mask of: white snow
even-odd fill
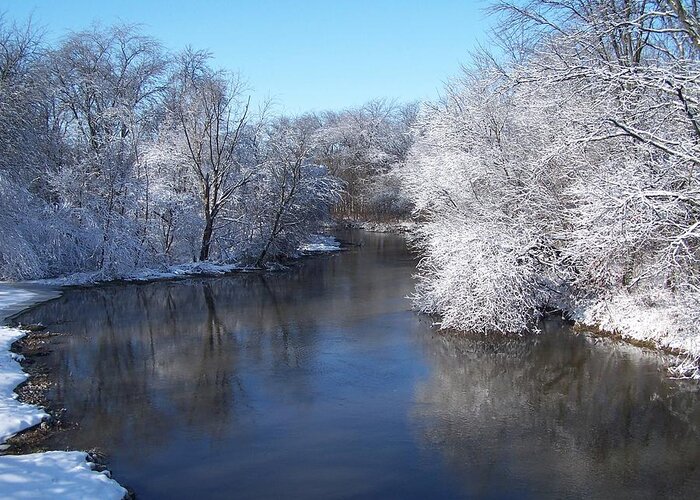
[[[304,253],[308,253],[331,252],[340,250],[340,244],[333,236],[317,235],[312,235],[307,242],[300,245],[298,250]]]
[[[73,451],[69,452],[53,451],[49,452],[14,456],[10,455],[0,456],[0,499],[30,499],[34,500],[62,498],[79,499],[122,499],[128,492],[105,473],[94,471],[85,452]],[[40,423],[47,415],[41,408],[18,401],[14,388],[28,377],[22,370],[16,356],[9,351],[13,342],[26,334],[18,329],[0,325],[0,447],[10,437],[16,433]],[[57,295],[57,291],[47,288],[0,283],[0,323],[9,316],[33,304]]]
[[[124,275],[114,276],[108,276],[100,272],[76,273],[61,277],[35,280],[29,283],[42,286],[72,286],[89,285],[114,281],[139,282],[160,280],[192,276],[215,276],[235,272],[255,271],[256,269],[236,263],[192,262],[163,267],[157,269],[145,268],[134,271]],[[299,246],[299,251],[303,253],[314,253],[340,251],[340,244],[333,236],[312,235],[307,242]],[[275,269],[275,264],[268,264],[267,269]]]
[[[210,262],[192,262],[170,266],[165,266],[159,269],[144,268],[117,277],[107,276],[100,272],[82,273],[76,273],[62,277],[36,280],[31,282],[38,285],[69,286],[88,285],[113,281],[122,281],[133,282],[150,281],[200,275],[221,275],[235,271],[244,271],[248,269],[238,264],[221,264]]]
[[[21,369],[13,354],[9,350],[13,342],[25,334],[18,329],[0,326],[0,445],[15,433],[32,426],[39,424],[46,415],[40,408],[19,402],[14,391],[15,387],[26,380],[27,376]],[[0,323],[7,317],[37,302],[55,296],[55,291],[48,289],[36,289],[21,287],[6,283],[0,283]]]
[[[98,271],[75,273],[65,276],[54,278],[38,279],[25,283],[42,287],[49,286],[73,286],[90,285],[115,281],[138,282],[151,281],[193,276],[215,276],[235,272],[255,271],[256,269],[237,263],[195,262],[189,262],[168,266],[163,265],[157,268],[144,268],[132,271],[126,274],[110,275]],[[309,237],[307,241],[299,246],[298,251],[305,254],[337,251],[341,250],[340,243],[332,236],[314,234]],[[16,288],[12,290],[13,300],[19,300],[25,292]],[[2,315],[2,288],[3,282],[0,282],[0,318]],[[266,266],[267,270],[285,267],[270,263]],[[27,293],[30,300],[26,305],[31,305],[31,293]]]
[[[110,478],[107,473],[93,471],[90,463],[86,460],[87,453],[75,451],[70,452],[50,451],[49,452],[24,455],[0,457],[0,496],[4,499],[29,499],[34,500],[64,498],[92,500],[96,499],[121,500],[126,495],[127,491]]]
[[[11,344],[16,340],[22,337],[24,333],[14,328],[0,327],[0,444],[19,431],[38,424],[47,416],[40,408],[19,402],[14,391],[15,387],[27,379],[27,374],[22,371],[20,366],[13,356],[9,351]]]

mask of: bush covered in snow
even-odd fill
[[[415,304],[423,311],[442,314],[444,326],[482,330],[519,331],[530,327],[547,307],[563,308],[576,317],[635,337],[650,337],[666,346],[681,347],[699,356],[700,323],[696,320],[700,296],[700,122],[700,22],[690,2],[599,2],[591,0],[500,2],[494,9],[502,22],[497,31],[499,57],[486,52],[476,54],[472,65],[447,85],[441,101],[423,106],[415,128],[415,141],[401,177],[422,223],[414,234],[416,245],[424,252]]]

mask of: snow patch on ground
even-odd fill
[[[93,471],[85,452],[70,452],[50,451],[48,452],[24,455],[0,457],[0,496],[4,499],[26,499],[37,500],[63,498],[92,500],[96,499],[113,500],[121,500],[128,492],[110,478],[107,473]]]
[[[236,272],[254,271],[259,270],[236,263],[192,262],[154,269],[148,268],[141,269],[117,276],[108,276],[101,272],[77,273],[62,277],[36,280],[29,283],[46,286],[83,286],[116,281],[135,282],[143,282],[170,279],[193,276],[216,276]],[[333,236],[319,235],[312,235],[307,242],[300,245],[298,251],[304,254],[339,251],[341,245]],[[285,267],[271,263],[265,269],[270,270],[282,269]]]
[[[84,452],[65,452],[54,451],[50,452],[14,456],[10,455],[0,456],[0,499],[52,499],[59,498],[82,499],[123,499],[127,491],[105,473],[94,471]],[[28,375],[21,370],[17,356],[9,351],[13,342],[26,334],[21,330],[0,325],[0,447],[10,437],[16,433],[40,423],[47,415],[41,408],[19,402],[14,388],[27,379]],[[51,289],[5,283],[0,283],[0,323],[8,317],[33,304],[56,296],[57,292]]]
[[[652,297],[647,295],[640,297],[625,293],[620,293],[606,300],[583,301],[571,310],[572,319],[582,324],[606,331],[620,334],[623,338],[650,342],[660,347],[683,352],[671,368],[672,374],[678,377],[700,379],[700,307],[689,307],[688,304],[679,303],[678,297],[659,292]]]
[[[209,262],[193,262],[165,267],[158,269],[140,269],[121,276],[107,276],[102,272],[82,273],[75,273],[64,277],[36,280],[30,283],[55,286],[72,286],[89,285],[114,281],[139,282],[160,280],[191,276],[205,275],[210,276],[221,275],[237,271],[244,271],[248,269],[238,264],[220,264]]]
[[[307,242],[300,245],[299,247],[299,251],[306,254],[310,253],[329,252],[338,251],[341,249],[340,244],[334,237],[323,235],[312,235]]]
[[[25,335],[22,331],[12,328],[0,327],[0,445],[13,435],[22,430],[38,424],[48,415],[39,408],[19,402],[14,391],[15,387],[26,380],[28,376],[22,370],[15,357],[9,350],[12,343]]]

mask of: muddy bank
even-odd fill
[[[49,340],[62,334],[49,332],[43,330],[26,330],[26,335],[12,344],[11,351],[19,356],[19,362],[24,372],[28,374],[27,380],[19,385],[14,389],[19,401],[42,408],[49,415],[40,424],[21,431],[6,441],[7,447],[5,454],[22,454],[40,451],[49,451],[40,444],[52,433],[59,432],[68,425],[62,418],[66,411],[57,401],[47,398],[47,394],[52,384],[50,373],[48,367],[42,363],[42,359],[51,352]],[[23,324],[20,329],[24,330]]]

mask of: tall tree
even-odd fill
[[[58,158],[59,168],[53,178],[54,186],[63,201],[74,207],[78,214],[76,221],[82,225],[92,226],[96,232],[97,266],[111,272],[122,266],[133,265],[134,255],[138,255],[139,236],[149,217],[147,191],[141,189],[140,152],[142,142],[151,136],[164,83],[163,78],[167,62],[159,43],[130,26],[117,26],[102,28],[96,26],[89,30],[70,34],[49,57],[50,74],[54,92],[56,119],[64,123],[66,147],[63,158]]]
[[[259,195],[259,206],[261,210],[263,224],[261,228],[262,244],[255,260],[255,266],[262,266],[269,257],[294,254],[298,246],[318,224],[327,218],[331,207],[340,200],[342,186],[338,179],[329,175],[327,168],[314,162],[314,156],[317,149],[316,134],[319,124],[316,116],[307,115],[295,118],[279,118],[268,126],[261,156],[262,160],[263,191]]]
[[[204,223],[199,254],[199,260],[209,260],[216,224],[223,209],[232,202],[237,191],[251,180],[256,171],[241,161],[241,150],[244,130],[249,120],[250,99],[244,99],[244,87],[239,77],[211,69],[208,63],[210,56],[207,52],[187,50],[178,57],[171,82],[167,108],[170,115],[170,126],[178,131],[182,157],[188,166],[197,186]]]

